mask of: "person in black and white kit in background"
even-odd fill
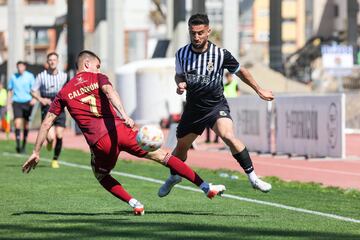
[[[229,147],[233,156],[244,170],[253,188],[266,192],[270,191],[272,186],[256,176],[250,156],[245,146],[240,140],[235,137],[233,125],[227,100],[224,96],[223,75],[224,69],[237,76],[248,85],[253,88],[260,98],[269,101],[275,99],[272,91],[262,89],[248,71],[240,65],[230,52],[225,49],[218,47],[207,39],[211,31],[207,15],[203,14],[195,14],[190,17],[188,24],[191,43],[179,49],[176,53],[176,72],[175,79],[177,86],[177,93],[180,95],[186,91],[186,104],[179,124],[177,130],[177,145],[172,154],[184,161],[187,159],[187,152],[196,138],[203,132],[206,127],[210,127]],[[174,185],[181,181],[181,177],[171,172],[170,176],[160,188],[158,194],[160,198],[168,195]]]
[[[51,103],[57,94],[61,89],[67,81],[67,74],[64,72],[59,70],[58,67],[59,56],[56,52],[52,52],[47,55],[47,62],[48,68],[43,71],[37,75],[35,82],[32,88],[31,94],[35,98],[40,102],[41,106],[41,113],[42,119],[43,121],[49,109]],[[62,148],[62,144],[63,132],[65,127],[66,117],[65,112],[62,112],[57,118],[54,123],[54,127],[51,128],[47,136],[47,148],[50,152],[52,149],[54,140],[56,135],[56,137],[54,152],[53,159],[51,163],[51,168],[59,168],[58,159]]]

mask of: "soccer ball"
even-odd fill
[[[136,140],[141,149],[150,152],[154,151],[160,148],[163,143],[164,137],[162,130],[158,127],[153,125],[143,125],[139,130],[136,137]]]

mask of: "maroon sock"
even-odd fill
[[[199,175],[188,166],[182,161],[178,158],[169,154],[167,154],[165,158],[165,165],[172,170],[177,174],[187,179],[198,186],[199,186],[204,182]]]
[[[125,189],[121,186],[121,184],[110,175],[106,175],[100,182],[100,184],[108,191],[116,197],[127,203],[128,203],[131,198],[132,200],[132,196],[127,193]]]

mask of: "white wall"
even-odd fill
[[[167,117],[172,113],[182,113],[182,104],[183,98],[176,94],[176,85],[174,80],[175,72],[175,58],[169,58],[167,59],[152,59],[133,62],[120,67],[116,72],[116,88],[121,98],[126,111],[136,122],[141,124],[146,123],[159,123],[162,118]]]
[[[253,95],[249,95],[245,96],[241,96],[236,98],[229,98],[228,101],[230,108],[232,118],[234,123],[235,133],[238,138],[245,143],[246,146],[249,151],[254,151],[264,153],[270,153],[271,151],[270,135],[271,131],[270,126],[271,102],[264,101],[257,96]]]
[[[345,99],[345,95],[341,94],[333,94],[335,95],[311,96],[278,96],[275,103],[276,113],[276,152],[297,155],[304,155],[310,157],[345,157],[345,111],[344,107]]]

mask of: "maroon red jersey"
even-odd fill
[[[66,84],[58,93],[50,107],[49,112],[59,115],[66,106],[70,114],[75,120],[85,137],[90,146],[94,145],[99,139],[110,132],[115,130],[116,125],[121,124],[122,120],[118,116],[105,94],[102,92],[101,87],[108,84],[111,85],[107,76],[98,73],[80,72]]]

